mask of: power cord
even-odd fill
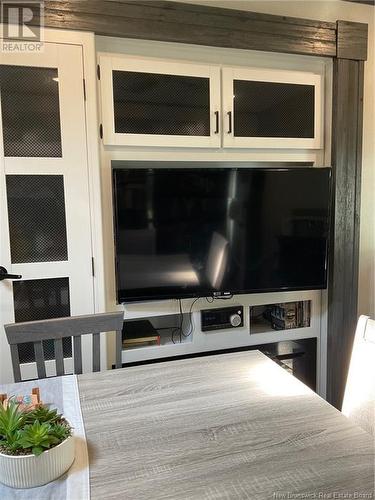
[[[188,333],[184,334],[183,330],[182,329],[182,334],[184,337],[185,338],[189,337],[192,333],[193,332],[194,326],[192,315],[192,310],[195,303],[199,300],[200,300],[200,297],[198,297],[191,303],[189,311],[189,321],[190,325],[189,328]]]
[[[177,299],[179,304],[180,324],[177,328],[176,326],[172,331],[171,336],[172,343],[174,344],[176,343],[174,340],[174,335],[179,334],[179,340],[181,344],[182,342],[182,335],[183,319],[183,315],[181,299]]]
[[[189,309],[189,329],[187,333],[184,333],[183,325],[184,319],[184,314],[181,299],[178,299],[179,305],[179,310],[180,322],[179,326],[173,328],[171,335],[172,344],[176,344],[174,337],[178,334],[179,336],[179,342],[182,343],[182,337],[187,338],[192,334],[194,329],[194,325],[192,317],[192,311],[193,307],[200,297],[196,297],[192,302]]]

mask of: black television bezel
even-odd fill
[[[142,167],[111,166],[112,173],[111,177],[113,220],[114,250],[116,296],[117,304],[123,304],[136,302],[157,301],[212,297],[214,296],[214,291],[202,289],[197,293],[190,292],[184,293],[167,293],[134,295],[128,296],[122,293],[118,286],[119,280],[119,274],[117,254],[117,228],[118,226],[116,205],[117,207],[117,192],[115,188],[115,176],[117,171],[123,170],[169,170],[174,171],[177,169],[167,166],[159,166],[152,167],[148,166]],[[220,290],[220,294],[229,294],[230,297],[247,294],[294,291],[322,290],[327,288],[328,274],[328,261],[330,242],[332,207],[332,167],[326,167],[301,166],[289,167],[205,167],[207,168],[201,167],[179,168],[182,171],[193,170],[195,171],[213,169],[220,170],[237,170],[241,168],[249,170],[286,171],[297,170],[309,170],[313,168],[329,171],[328,202],[328,232],[326,242],[325,267],[324,274],[324,283],[318,286],[293,287],[280,287],[257,289],[250,288],[239,290]]]

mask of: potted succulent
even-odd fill
[[[65,418],[54,409],[42,404],[32,408],[24,407],[10,397],[6,406],[0,403],[0,482],[15,488],[29,488],[43,485],[57,478],[67,471],[73,462],[75,452],[71,426]]]

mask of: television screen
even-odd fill
[[[320,289],[326,287],[331,173],[330,168],[196,168],[113,168],[113,179],[117,297],[119,302],[138,300],[210,296],[217,292],[227,292],[234,294],[289,290]]]

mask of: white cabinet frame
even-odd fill
[[[103,140],[105,145],[116,146],[155,146],[178,147],[194,147],[217,148],[221,146],[221,137],[220,130],[216,132],[216,117],[215,112],[219,112],[221,107],[220,94],[220,66],[207,65],[179,62],[123,56],[99,55],[100,75],[101,107],[102,114]],[[137,134],[115,133],[113,86],[112,74],[113,70],[147,73],[209,78],[210,98],[210,136],[184,135]]]
[[[323,146],[323,105],[324,101],[322,80],[322,76],[314,73],[283,70],[279,70],[258,68],[240,68],[224,67],[222,70],[222,84],[223,106],[222,113],[223,123],[222,127],[223,139],[223,146],[227,148],[288,148],[311,149],[321,149]],[[314,94],[315,98],[314,121],[314,138],[249,137],[239,137],[234,135],[234,98],[233,81],[235,80],[268,82],[313,85],[315,90]],[[231,128],[228,121],[231,117]]]

